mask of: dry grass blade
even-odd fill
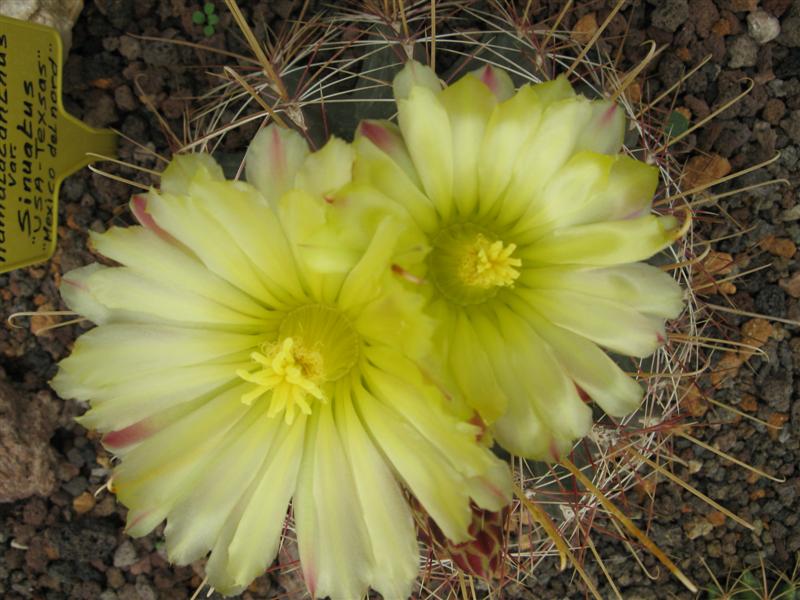
[[[787,480],[784,478],[778,478],[771,475],[756,467],[742,461],[698,439],[683,431],[679,431],[675,433],[694,444],[711,452],[758,475],[779,483],[783,483]]]
[[[714,310],[747,317],[760,318],[789,325],[791,326],[800,327],[800,321],[771,316],[753,312],[712,304],[707,304],[706,306]]]
[[[600,568],[618,600],[624,600],[619,590],[609,572],[592,539],[590,534],[585,537],[588,546]]]
[[[151,187],[113,173],[108,172],[98,168],[93,165],[89,165],[88,168],[92,172],[131,187],[137,188],[144,191],[149,191]]]
[[[620,11],[625,4],[627,0],[618,0],[617,3],[609,14],[580,52],[571,64],[565,73],[565,77],[569,78],[572,74],[577,66],[581,63],[590,50],[594,45],[619,11]]]
[[[572,5],[573,0],[568,0],[558,15],[556,19],[543,40],[541,46],[542,48],[546,49],[565,16],[569,11]]]
[[[244,37],[262,69],[282,99],[287,100],[289,96],[288,92],[283,82],[275,71],[272,65],[250,27],[235,0],[225,0],[227,5]]]
[[[518,499],[525,507],[536,522],[540,524],[558,551],[560,556],[560,570],[564,570],[566,566],[566,560],[568,559],[594,597],[600,600],[603,600],[594,583],[590,579],[580,563],[555,526],[545,512],[533,502],[525,496],[524,492],[515,484],[515,494]]]
[[[720,184],[743,176],[749,173],[759,170],[772,164],[780,158],[779,152],[774,156],[767,160],[715,180],[703,184],[677,194],[666,197],[655,202],[653,206],[661,206],[672,202],[678,199],[687,197],[693,195]]]
[[[636,120],[640,119],[643,115],[654,107],[658,105],[666,98],[676,90],[690,77],[710,60],[713,56],[712,54],[708,54],[704,59],[689,71],[683,74],[679,80],[669,87],[663,92],[639,111],[634,117]]]
[[[430,28],[431,32],[430,41],[430,63],[431,67],[435,72],[436,68],[436,30],[437,26],[436,7],[436,0],[430,0]]]
[[[655,471],[664,476],[674,483],[685,489],[706,503],[744,527],[752,531],[756,528],[751,524],[698,490],[662,466],[632,449],[628,451],[639,460],[649,466]]]
[[[701,206],[711,205],[720,199],[772,185],[780,184],[789,185],[790,183],[787,178],[779,178],[757,183],[726,192],[704,197],[698,200],[687,203],[693,210]]]
[[[654,41],[650,40],[643,43],[651,45],[650,49],[647,54],[638,65],[627,74],[619,85],[618,85],[609,99],[615,103],[619,97],[635,80],[641,71],[649,65],[651,61],[668,47],[663,45],[659,50]]]
[[[573,462],[562,456],[560,463],[569,470],[585,489],[593,495],[614,518],[618,520],[627,531],[632,535],[676,577],[680,580],[687,589],[696,594],[698,590],[694,583],[668,558],[664,552],[619,509]]]
[[[698,122],[673,138],[659,148],[655,153],[660,153],[690,134],[702,127],[724,111],[733,106],[750,93],[755,86],[755,82],[749,78],[744,79],[749,82],[746,90],[722,105]]]
[[[285,122],[252,86],[233,69],[229,67],[225,67],[224,72],[238,83],[266,112],[279,126],[286,128],[288,126]]]
[[[560,559],[559,570],[563,571],[566,567],[568,554],[570,554],[570,550],[555,526],[547,514],[538,506],[527,497],[522,489],[515,483],[514,491],[515,495],[522,505],[527,509],[531,516],[544,530],[558,551]]]

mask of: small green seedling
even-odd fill
[[[206,37],[211,37],[215,32],[215,27],[219,22],[219,17],[215,12],[215,8],[214,4],[210,2],[207,2],[203,5],[203,9],[195,11],[192,16],[192,21],[198,25],[203,25],[203,32]]]
[[[689,120],[682,114],[675,109],[670,115],[666,126],[666,130],[669,136],[674,138],[684,133],[689,128]]]

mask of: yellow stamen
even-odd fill
[[[478,234],[473,244],[467,251],[459,267],[459,277],[468,285],[486,289],[511,286],[521,273],[517,269],[523,262],[519,259],[511,256],[516,249],[516,245],[511,243],[506,246],[501,240],[491,242],[483,234]]]
[[[298,408],[304,414],[311,414],[311,408],[306,396],[311,396],[322,402],[327,402],[327,398],[319,386],[324,380],[323,356],[317,350],[305,348],[291,337],[285,337],[282,342],[269,345],[263,348],[264,352],[254,352],[251,357],[261,368],[253,372],[242,370],[237,371],[238,376],[248,382],[255,384],[255,388],[244,394],[241,399],[243,403],[250,405],[267,392],[271,392],[270,403],[266,416],[274,417],[283,412],[286,423],[291,424]]]

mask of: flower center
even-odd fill
[[[480,288],[487,289],[494,287],[500,287],[511,286],[519,275],[519,271],[515,267],[521,266],[521,259],[510,257],[516,248],[515,244],[504,245],[502,241],[498,240],[491,242],[482,234],[478,234],[473,244],[467,248],[459,268],[459,275],[466,284]]]
[[[522,263],[520,259],[512,256],[516,248],[514,243],[506,244],[487,231],[477,226],[469,224],[457,224],[444,229],[433,239],[433,248],[429,256],[429,264],[431,277],[438,289],[451,301],[464,305],[477,304],[495,296],[502,287],[511,287],[520,274],[518,269]]]
[[[360,340],[348,319],[338,310],[322,305],[309,305],[297,309],[287,314],[279,328],[277,341],[264,343],[258,352],[252,352],[253,370],[239,370],[236,375],[255,386],[242,396],[242,402],[249,405],[267,393],[269,400],[268,417],[272,418],[283,412],[286,423],[291,425],[298,410],[306,415],[311,413],[313,400],[328,402],[328,396],[325,391],[325,384],[335,381],[348,373],[357,362],[359,352]]]

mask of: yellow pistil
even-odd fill
[[[250,357],[263,368],[251,373],[242,369],[236,372],[239,377],[257,386],[242,396],[242,402],[249,405],[266,393],[271,392],[270,403],[267,416],[272,418],[284,411],[284,418],[287,424],[291,424],[294,420],[297,409],[306,415],[311,414],[311,407],[308,396],[327,403],[327,398],[319,386],[324,380],[323,359],[321,353],[297,343],[293,337],[285,337],[282,342],[266,345],[261,352],[253,352]]]
[[[517,269],[523,263],[519,258],[511,257],[517,246],[511,243],[506,246],[501,240],[491,242],[483,234],[478,234],[473,244],[467,250],[459,267],[459,276],[465,284],[483,289],[512,286],[515,280],[519,277],[520,273]]]

